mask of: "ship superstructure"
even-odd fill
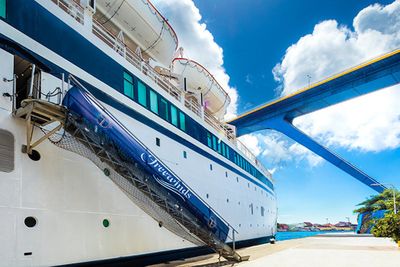
[[[235,251],[235,247],[265,242],[276,233],[276,200],[271,175],[248,149],[235,137],[235,128],[223,122],[223,118],[230,101],[229,96],[212,75],[201,64],[186,58],[179,52],[178,37],[171,26],[149,0],[0,0],[0,181],[0,213],[3,219],[1,261],[5,266],[52,265],[97,261],[111,262],[115,260],[145,264],[163,261],[214,250],[230,260],[243,260]]]

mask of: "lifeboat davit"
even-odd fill
[[[175,52],[178,46],[178,39],[176,34],[168,22],[160,13],[149,0],[97,0],[96,4],[97,8],[104,16],[103,21],[98,21],[101,23],[107,23],[111,21],[126,34],[130,38],[140,46],[141,50],[145,52],[158,62],[165,66],[169,66],[173,58]]]
[[[221,119],[225,115],[227,106],[230,104],[230,98],[226,91],[222,87],[216,80],[212,74],[204,67],[200,64],[192,60],[185,58],[175,58],[173,61],[173,72],[181,76],[183,80],[186,77],[186,86],[187,90],[195,93],[202,94],[203,104],[206,109],[216,117]]]

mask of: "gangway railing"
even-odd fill
[[[192,189],[170,169],[163,163],[163,167],[174,176],[178,178],[184,187],[188,188],[193,196],[195,201],[198,199],[204,207],[210,211],[210,218],[217,216],[216,220],[209,220],[208,223],[218,225],[218,219],[228,227],[228,232],[224,234],[210,231],[212,224],[210,229],[201,225],[201,220],[194,214],[203,214],[201,208],[195,209],[179,207],[178,212],[174,207],[170,207],[165,203],[161,205],[171,216],[207,245],[212,248],[222,256],[230,260],[240,261],[249,259],[241,256],[235,252],[235,235],[238,234],[237,230],[216,211],[209,205]],[[91,94],[89,90],[78,81],[74,76],[69,75],[69,83],[77,87],[84,92],[93,104],[97,107],[122,129],[150,155],[161,164],[162,162],[156,155],[117,119]],[[95,136],[90,136],[90,128],[86,123],[78,138],[80,141],[92,146],[90,138],[102,140],[99,127],[96,127],[97,131]],[[147,188],[151,185],[146,192],[147,195],[151,195],[159,205],[163,197],[162,191],[149,181],[148,177],[143,180],[147,183]],[[118,173],[118,168],[124,167],[124,170],[128,169],[133,175],[138,172],[119,163],[118,157],[112,155],[112,153],[106,151],[106,154],[109,159],[108,162],[115,165],[115,169]],[[69,133],[71,130],[68,121],[72,122],[76,119],[70,113],[67,118],[66,128]],[[232,241],[232,248],[225,244],[224,236]],[[105,151],[99,152],[92,147],[92,151],[96,151],[95,155],[99,155]],[[98,125],[107,124],[105,117]],[[141,184],[139,188],[145,189],[146,185]],[[75,122],[76,126],[80,122]],[[142,174],[147,170],[142,170]],[[101,141],[106,144],[105,140]],[[82,117],[77,120],[82,120]],[[137,164],[134,165],[138,168]],[[231,231],[231,237],[229,234]],[[172,196],[168,193],[170,197]]]

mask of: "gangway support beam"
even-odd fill
[[[66,110],[63,106],[46,101],[38,99],[31,99],[29,98],[22,101],[21,107],[14,111],[14,116],[25,120],[26,128],[26,139],[27,143],[26,146],[23,146],[23,152],[28,154],[32,154],[32,150],[41,143],[47,139],[62,128],[65,124]],[[52,124],[53,127],[47,131],[44,135],[37,140],[33,142],[33,131],[35,126],[44,127],[50,124]]]
[[[293,140],[307,148],[332,164],[355,178],[369,187],[380,193],[384,191],[386,187],[382,185],[376,180],[365,173],[344,159],[340,157],[316,141],[296,127],[290,122],[283,118],[275,118],[265,122],[264,127],[268,129],[272,129],[278,131],[282,133]],[[381,186],[376,186],[377,183]]]
[[[245,113],[227,123],[236,127],[237,136],[243,135],[266,129],[274,129],[281,132],[309,149],[378,192],[382,192],[386,187],[377,187],[370,185],[378,182],[324,147],[292,125],[292,121],[297,117],[364,95],[381,89],[400,84],[400,49],[398,49],[368,61],[339,73],[319,82],[312,84],[291,94],[263,105]]]

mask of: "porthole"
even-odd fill
[[[185,151],[183,151],[183,158],[185,158],[186,160],[187,156],[187,152]]]
[[[229,199],[227,198],[226,202],[229,203]]]
[[[210,165],[210,169],[212,172],[213,168],[212,164],[210,164]]]
[[[108,175],[109,177],[111,173],[109,169],[108,168],[104,168],[103,171],[104,175],[108,177]]]
[[[102,223],[105,228],[108,228],[110,225],[110,221],[108,219],[104,219]]]
[[[207,192],[206,196],[207,200],[209,198],[209,194]]]
[[[36,226],[37,222],[36,218],[35,218],[31,216],[27,217],[26,217],[24,221],[25,225],[30,228],[34,228],[32,227]]]
[[[239,182],[239,178],[237,176],[236,178],[237,182]]]
[[[228,173],[226,172],[225,171],[225,176],[228,177]]]
[[[32,150],[32,153],[30,154],[28,154],[28,156],[31,160],[35,161],[39,161],[41,157],[40,153],[36,150]]]

